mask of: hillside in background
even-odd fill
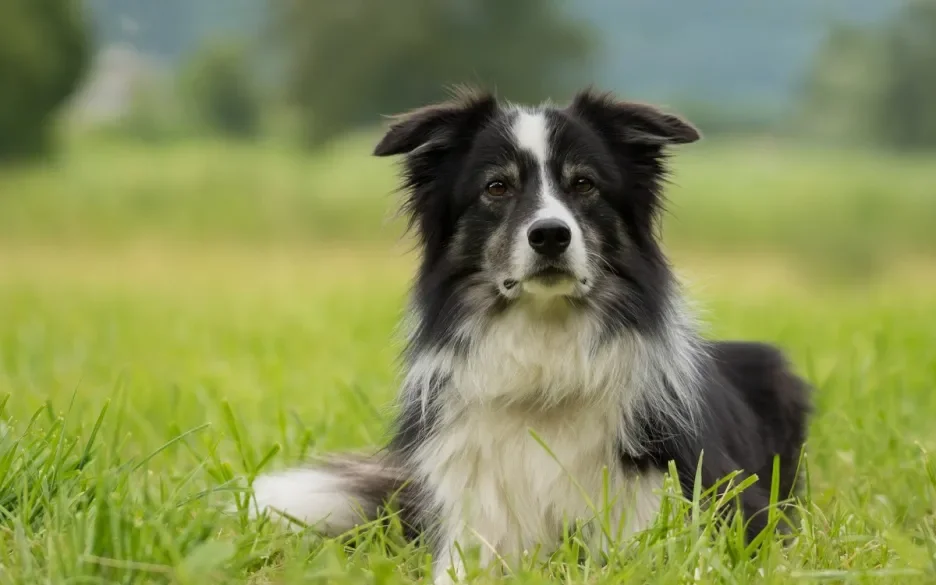
[[[686,102],[757,103],[760,109],[782,108],[789,103],[806,68],[831,24],[839,22],[875,22],[890,14],[901,0],[784,0],[780,2],[754,2],[742,0],[578,0],[568,9],[592,24],[602,44],[594,62],[595,80],[598,84],[642,98]],[[176,63],[201,42],[216,35],[231,33],[258,34],[263,28],[265,3],[257,0],[88,0],[101,45],[124,42],[145,53]]]

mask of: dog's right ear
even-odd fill
[[[463,88],[456,90],[454,99],[445,102],[420,108],[392,117],[393,121],[389,129],[374,149],[374,156],[388,156],[411,153],[418,149],[441,147],[450,144],[460,136],[465,136],[465,129],[480,127],[481,123],[496,112],[497,100],[491,93]]]
[[[570,109],[591,122],[595,128],[609,136],[613,141],[622,143],[663,146],[688,144],[701,140],[701,133],[694,125],[676,114],[665,112],[653,105],[618,100],[609,93],[587,89],[578,93],[571,104]]]

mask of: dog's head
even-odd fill
[[[405,208],[423,246],[423,264],[420,276],[426,286],[450,288],[454,292],[501,307],[525,299],[573,304],[614,297],[633,307],[638,296],[652,296],[656,287],[663,286],[665,264],[654,236],[660,207],[665,147],[697,141],[700,133],[685,120],[649,105],[627,102],[589,90],[579,93],[567,107],[526,107],[502,103],[488,93],[463,92],[451,101],[429,106],[398,116],[374,151],[377,156],[404,155]]]

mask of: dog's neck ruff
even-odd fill
[[[418,405],[423,419],[445,410],[450,415],[466,409],[510,409],[533,419],[569,408],[591,408],[615,418],[624,426],[619,433],[622,448],[635,455],[644,451],[638,429],[649,419],[662,420],[685,431],[695,428],[698,398],[698,387],[703,354],[691,319],[676,297],[669,302],[659,329],[645,334],[622,327],[609,334],[606,321],[595,308],[578,306],[554,306],[545,311],[538,303],[516,302],[501,312],[470,315],[457,324],[455,335],[436,346],[425,346],[408,356],[409,366],[403,386],[404,402]],[[418,312],[412,322],[418,324]]]

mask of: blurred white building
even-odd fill
[[[157,60],[142,54],[131,47],[124,45],[110,45],[98,52],[81,88],[75,94],[70,105],[70,114],[76,121],[93,124],[111,122],[125,116],[131,109],[135,93],[139,88],[167,75],[169,70]]]

